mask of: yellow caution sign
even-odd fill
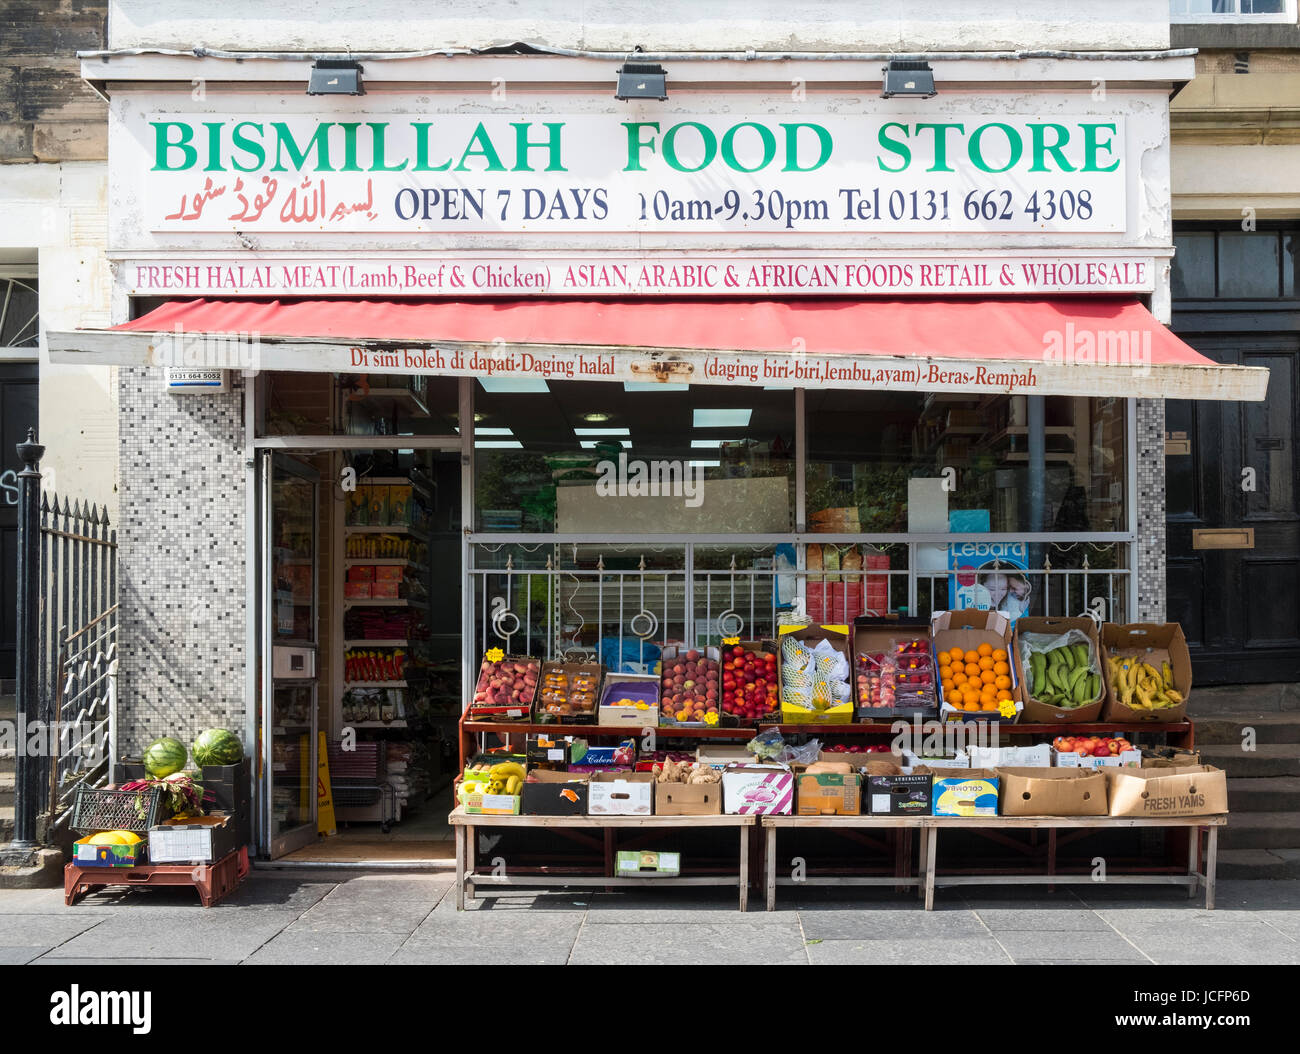
[[[329,772],[326,732],[319,732],[317,785],[318,833],[330,836],[336,835],[337,829]]]

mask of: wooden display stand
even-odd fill
[[[472,900],[479,887],[544,887],[717,886],[739,888],[739,911],[747,910],[749,879],[749,835],[759,818],[753,815],[738,815],[552,816],[468,814],[459,805],[448,818],[456,833],[456,907],[463,911],[466,898]],[[502,827],[538,829],[573,828],[601,829],[608,832],[616,828],[648,829],[683,828],[730,828],[739,830],[739,852],[736,872],[716,876],[706,875],[642,878],[613,875],[607,857],[605,875],[536,874],[479,872],[476,868],[476,830],[481,827]]]
[[[129,868],[95,867],[69,863],[65,865],[65,904],[71,906],[82,896],[93,889],[110,886],[192,886],[197,892],[204,908],[214,905],[235,890],[250,870],[247,847],[242,847],[212,864],[188,864],[144,865]]]

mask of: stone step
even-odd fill
[[[12,840],[13,834],[14,811],[12,805],[0,805],[0,844],[4,844]]]
[[[1258,712],[1216,716],[1200,718],[1195,721],[1195,739],[1198,746],[1219,745],[1240,745],[1244,740],[1244,732],[1248,729],[1254,729],[1254,741],[1258,744],[1300,744],[1300,711],[1282,713],[1264,713]]]
[[[1190,702],[1192,719],[1198,721],[1206,716],[1240,712],[1275,712],[1300,710],[1300,684],[1288,682],[1258,684],[1193,687]]]
[[[14,804],[15,782],[15,774],[12,772],[0,772],[0,805],[7,806],[11,806]]]
[[[1300,744],[1259,744],[1254,751],[1244,751],[1237,745],[1213,744],[1198,746],[1202,762],[1223,769],[1229,777],[1258,778],[1290,776],[1300,776]]]
[[[15,720],[17,712],[16,699],[14,695],[0,695],[0,720]]]
[[[1229,808],[1231,813],[1288,812],[1300,807],[1300,777],[1228,778],[1227,783]]]
[[[1220,843],[1224,848],[1277,850],[1282,849],[1300,849],[1300,812],[1248,812],[1230,814],[1228,825],[1220,832]]]
[[[1300,879],[1300,850],[1281,850],[1274,852],[1258,849],[1221,849],[1218,854],[1217,865],[1217,879]]]

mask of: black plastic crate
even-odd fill
[[[132,791],[78,787],[74,800],[71,827],[75,830],[86,833],[114,830],[125,830],[145,835],[163,816],[162,788]]]

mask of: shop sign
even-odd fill
[[[165,369],[165,382],[167,390],[179,394],[211,394],[228,392],[228,370],[216,368],[187,368],[168,366]]]
[[[909,114],[729,115],[639,114],[624,110],[606,114],[357,114],[144,113],[132,122],[114,162],[140,174],[138,207],[150,231],[327,233],[344,232],[476,233],[659,232],[676,234],[771,233],[1021,232],[1087,234],[1126,230],[1126,135],[1123,117],[1070,114],[1042,116],[947,112],[921,119]]]
[[[312,257],[241,258],[238,262],[216,257],[156,257],[128,261],[123,268],[130,295],[170,296],[345,295],[422,296],[729,296],[854,295],[925,296],[1090,293],[1145,293],[1154,290],[1154,258],[1137,255],[1028,254],[1022,255],[973,254],[919,255],[876,253],[727,254],[723,253],[621,253],[615,251],[567,255],[368,255],[323,253]]]

